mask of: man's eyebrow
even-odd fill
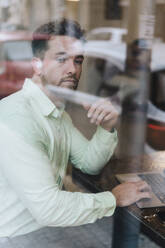
[[[82,55],[77,55],[76,58],[84,59],[84,56]]]
[[[54,55],[66,55],[66,52],[59,52]]]
[[[58,56],[63,55],[67,55],[67,53],[65,52],[58,52],[54,55]],[[84,59],[84,56],[80,54],[81,55],[76,55],[76,59]]]

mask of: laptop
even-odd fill
[[[117,174],[116,177],[120,183],[122,183],[128,181],[134,181],[143,180],[147,182],[151,187],[152,191],[151,192],[151,199],[142,199],[137,202],[136,203],[139,208],[144,208],[161,207],[165,207],[165,171],[155,171],[153,172],[132,173],[124,174]]]

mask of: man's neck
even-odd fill
[[[44,81],[43,83],[43,80],[38,76],[35,75],[31,78],[34,83],[44,92],[51,101],[55,104],[57,108],[60,108],[64,106],[65,105],[65,101],[62,99],[60,99],[56,97],[52,94],[51,94],[50,90],[49,92],[45,86],[48,84]]]

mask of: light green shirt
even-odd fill
[[[22,90],[0,101],[0,187],[0,237],[11,237],[31,232],[45,226],[75,226],[93,222],[105,216],[111,216],[115,209],[115,197],[109,192],[105,192],[96,194],[78,193],[80,192],[73,193],[62,190],[62,182],[65,175],[69,158],[73,164],[84,172],[91,174],[96,174],[100,171],[110,158],[114,150],[117,143],[117,135],[116,131],[111,133],[99,127],[90,142],[75,128],[68,114],[62,109],[59,110],[48,98],[38,86],[33,83],[30,79],[26,79]]]

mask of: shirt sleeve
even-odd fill
[[[102,126],[98,126],[96,132],[90,141],[83,136],[72,123],[71,130],[71,134],[72,138],[71,139],[72,143],[71,144],[70,159],[74,166],[79,169],[83,172],[88,174],[95,175],[99,173],[100,171],[105,165],[109,160],[114,152],[115,149],[118,141],[117,134],[117,130],[116,132],[115,128],[113,132],[109,132],[101,127]]]
[[[0,141],[1,161],[0,168],[9,185],[16,194],[25,207],[28,209],[36,221],[42,226],[73,226],[91,223],[105,216],[111,216],[114,212],[116,203],[115,202],[115,197],[109,192],[105,192],[96,194],[78,193],[79,192],[73,193],[60,190],[55,182],[52,170],[51,164],[46,153],[41,149],[24,141],[22,137],[15,133],[5,126],[1,125],[0,128]]]

